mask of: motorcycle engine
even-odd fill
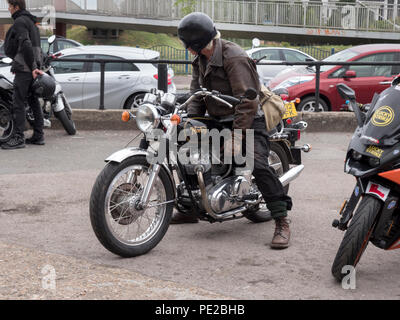
[[[213,187],[208,190],[207,195],[208,200],[213,211],[217,214],[221,214],[242,207],[244,203],[243,199],[250,194],[254,193],[252,189],[251,178],[249,181],[248,177],[242,176],[233,176],[227,178],[223,180]]]

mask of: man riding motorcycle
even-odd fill
[[[211,91],[215,90],[223,94],[238,97],[243,97],[247,89],[253,88],[260,92],[260,84],[256,66],[254,62],[241,47],[231,42],[221,39],[219,33],[210,17],[202,13],[195,12],[183,18],[178,27],[178,36],[188,50],[196,56],[193,65],[193,71],[191,87],[191,93],[205,87]],[[245,155],[254,159],[254,169],[253,173],[258,187],[276,223],[276,230],[271,245],[272,249],[284,249],[290,246],[290,230],[288,216],[288,212],[292,207],[292,199],[286,195],[283,187],[268,161],[270,150],[270,145],[267,133],[264,115],[260,107],[260,102],[258,98],[253,101],[246,100],[241,104],[232,109],[220,104],[214,100],[207,98],[203,100],[195,100],[187,107],[189,117],[203,117],[207,111],[211,117],[219,117],[234,116],[232,130],[241,130],[245,134],[246,130],[254,130],[254,154]],[[195,218],[176,212],[173,217],[172,223],[176,224],[183,223],[195,223],[199,221]],[[241,151],[242,143],[237,142],[247,140],[242,137],[237,138],[232,136],[231,143],[227,143],[224,148],[232,148],[234,155]]]

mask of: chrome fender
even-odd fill
[[[105,162],[109,163],[112,162],[117,163],[121,163],[127,159],[136,156],[144,156],[147,158],[151,153],[145,150],[135,147],[131,147],[133,148],[128,148],[120,150],[116,152],[106,159]],[[161,164],[161,165],[170,177],[172,185],[176,187],[176,185],[173,174],[170,169],[168,165],[165,163]],[[174,188],[174,198],[176,198],[176,188]]]

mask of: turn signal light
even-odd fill
[[[299,98],[298,97],[295,101],[296,104],[300,104],[301,103],[301,99]]]
[[[130,120],[130,113],[128,111],[124,111],[122,115],[122,121],[125,122],[129,122]]]
[[[176,114],[172,116],[171,119],[170,118],[172,124],[176,126],[178,126],[181,122],[182,121],[180,116]]]

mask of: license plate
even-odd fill
[[[285,105],[286,111],[286,112],[283,118],[284,120],[289,118],[293,118],[297,116],[298,114],[297,110],[296,109],[295,103],[288,103]]]
[[[366,190],[366,193],[369,194],[376,196],[380,199],[385,202],[387,199],[389,195],[390,191],[390,189],[384,187],[378,184],[371,182],[370,181]]]

